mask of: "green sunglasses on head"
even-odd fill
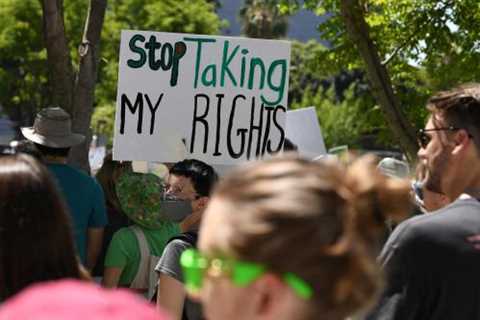
[[[239,287],[244,287],[250,284],[267,271],[266,267],[259,264],[247,262],[237,261],[230,259],[220,258],[210,259],[201,254],[198,250],[192,249],[188,249],[181,254],[180,262],[183,272],[186,289],[191,292],[198,292],[202,287],[204,277],[207,271],[213,276],[218,276],[228,274],[235,285]],[[284,273],[283,280],[300,298],[309,299],[313,294],[313,289],[304,280],[292,273]]]

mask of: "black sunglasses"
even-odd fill
[[[428,129],[419,129],[417,133],[417,141],[420,147],[422,148],[426,148],[431,140],[431,138],[427,133],[427,132],[434,131],[454,131],[462,129],[460,128],[459,128],[451,126],[449,127],[436,128]]]

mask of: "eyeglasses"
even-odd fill
[[[181,198],[185,198],[185,194],[184,196],[183,194],[185,190],[180,187],[173,188],[169,185],[167,184],[163,186],[163,192],[174,197]],[[202,197],[202,196],[195,192],[195,193],[192,200],[197,200]]]
[[[223,275],[228,275],[234,284],[239,287],[246,287],[262,275],[267,272],[267,268],[261,264],[232,260],[234,259],[218,258],[210,259],[201,254],[198,250],[192,249],[188,249],[181,254],[180,263],[182,267],[187,292],[198,292],[202,287],[204,278],[207,273],[211,276],[216,277]],[[313,290],[310,285],[306,283],[303,279],[292,273],[285,273],[282,277],[284,282],[302,299],[309,299],[313,294]]]
[[[454,131],[462,129],[451,126],[449,127],[436,128],[426,129],[419,129],[417,133],[417,141],[420,147],[422,148],[426,148],[430,142],[431,141],[431,137],[427,134],[427,132],[436,131]]]

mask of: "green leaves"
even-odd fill
[[[476,0],[370,0],[361,2],[366,20],[370,28],[370,34],[387,69],[392,80],[395,93],[400,100],[403,111],[414,126],[422,126],[426,115],[424,105],[427,97],[436,91],[447,88],[466,82],[478,82],[480,77],[480,42],[477,37],[480,32],[480,2]],[[299,107],[313,104],[318,106],[320,121],[324,127],[327,144],[349,143],[347,137],[353,142],[358,134],[367,132],[375,126],[380,137],[384,138],[390,145],[394,143],[382,115],[370,98],[356,97],[347,98],[348,106],[334,100],[323,92],[310,92],[306,91],[301,100],[297,98],[299,94],[294,95],[294,105]],[[329,41],[331,46],[315,53],[315,59],[305,54],[304,59],[316,61],[315,69],[306,71],[308,75],[318,73],[322,78],[337,74],[343,70],[363,70],[363,62],[356,48],[351,42],[340,15],[340,0],[304,0],[302,6],[320,15],[327,13],[329,19],[318,27],[322,39]],[[299,9],[302,2],[294,0],[280,0],[283,10],[293,12]],[[291,71],[294,88],[296,85],[296,70]],[[365,114],[376,115],[367,118]],[[352,125],[352,118],[358,120]]]
[[[22,124],[29,124],[37,110],[50,104],[50,96],[47,85],[47,65],[42,33],[42,14],[39,0],[0,0],[0,103],[7,113]],[[225,23],[219,19],[215,12],[215,2],[204,0],[162,0],[109,0],[102,36],[99,78],[96,93],[96,104],[101,106],[99,113],[94,119],[109,117],[107,121],[113,126],[113,119],[118,67],[118,54],[121,29],[137,29],[173,32],[184,32],[210,34],[217,33]],[[64,16],[66,32],[74,65],[78,62],[78,46],[81,42],[85,19],[87,14],[88,1],[64,0]]]
[[[374,102],[372,97],[366,92],[360,93],[354,84],[349,89],[344,92],[344,99],[339,103],[335,96],[333,87],[326,91],[320,90],[314,92],[308,88],[305,92],[301,101],[293,105],[292,108],[297,108],[311,106],[315,106],[321,127],[327,149],[340,145],[348,145],[351,147],[359,147],[359,139],[361,135],[373,133],[378,134],[379,127],[383,135],[386,129],[379,108],[374,107]]]
[[[9,0],[1,0],[0,6],[0,103],[9,116],[16,115],[15,120],[31,117],[31,110],[44,101],[41,97],[42,93],[46,93],[46,56],[41,35],[42,25],[40,4],[38,0],[25,0],[21,1]]]

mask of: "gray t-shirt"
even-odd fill
[[[432,213],[414,217],[401,223],[394,231],[387,242],[379,259],[385,270],[387,278],[386,286],[378,303],[366,319],[371,320],[461,320],[480,319],[480,279],[478,274],[480,269],[480,251],[475,240],[480,234],[480,201],[469,197],[464,196],[449,205]]]
[[[175,239],[167,244],[165,248],[161,258],[155,268],[156,272],[165,274],[183,283],[183,277],[182,270],[180,264],[180,257],[183,252],[189,248],[193,248],[191,244],[187,242],[180,239]],[[191,300],[187,297],[185,300],[184,311],[188,320],[199,320],[203,319],[201,305]]]

